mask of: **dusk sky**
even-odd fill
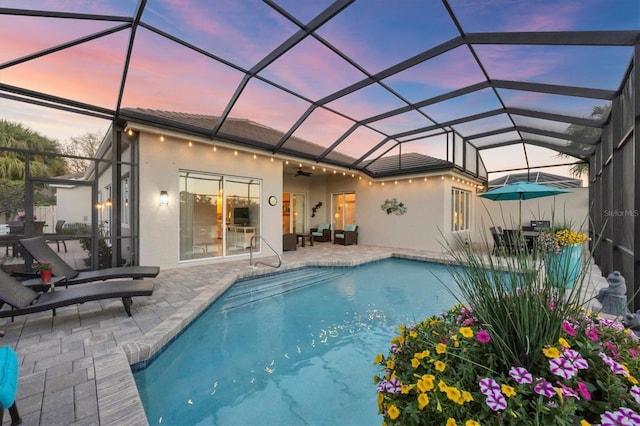
[[[148,0],[141,22],[182,40],[214,57],[189,49],[146,28],[137,28],[121,108],[145,108],[220,116],[247,72],[300,29],[333,3],[325,0],[274,0],[291,19],[259,0]],[[138,0],[84,1],[0,0],[0,115],[2,119],[19,122],[44,135],[63,141],[90,131],[105,133],[111,122],[8,99],[4,84],[115,111],[131,32],[119,17],[133,17]],[[287,132],[312,103],[461,35],[441,1],[409,0],[357,0],[315,31],[316,37],[308,37],[267,66],[250,79],[229,117],[244,118]],[[328,148],[358,121],[487,80],[469,48],[462,45],[340,98],[315,110],[293,135]],[[636,0],[477,0],[449,0],[452,11],[466,34],[487,32],[633,30],[640,29],[640,1]],[[633,54],[633,46],[562,46],[474,44],[474,50],[490,79],[618,90]],[[608,101],[506,89],[484,89],[419,109],[374,122],[353,132],[336,150],[357,159],[389,135],[395,135],[495,109],[510,106],[587,118],[594,106],[608,105]],[[525,147],[521,144],[480,151],[488,171],[526,167]],[[505,113],[492,117],[452,126],[460,135],[467,136],[513,125]],[[22,16],[6,12],[9,8],[106,15],[113,18],[101,20]],[[446,153],[443,137],[425,137],[406,144],[402,152],[419,152],[443,158]],[[526,152],[531,167],[562,163],[553,150],[526,144]],[[30,59],[35,53],[109,29],[113,32],[68,48]],[[519,116],[522,125],[563,132],[568,124]],[[473,141],[477,148],[514,139],[517,135],[507,133]],[[567,175],[566,168],[543,170]],[[342,53],[342,58],[326,46],[326,42]]]

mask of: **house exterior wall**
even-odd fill
[[[91,186],[76,186],[71,188],[65,187],[58,187],[56,190],[56,219],[60,220],[64,220],[68,223],[76,223],[91,224]],[[46,232],[55,232],[53,230]]]
[[[190,148],[187,140],[168,136],[162,142],[156,134],[141,133],[139,137],[140,155],[140,206],[140,265],[157,265],[163,268],[173,268],[191,264],[195,261],[179,262],[179,255],[179,170],[183,169],[227,175],[262,179],[261,208],[261,234],[276,251],[282,252],[282,163],[278,161],[271,161],[270,157],[258,155],[256,160],[251,153],[239,152],[236,157],[233,150],[217,145],[217,149],[214,153],[211,145],[194,142]],[[159,195],[161,190],[167,190],[169,197],[169,205],[159,205]],[[274,195],[279,199],[276,206],[269,206],[267,200],[270,195]],[[264,246],[262,252],[254,255],[257,257],[274,255]],[[222,258],[198,260],[199,263],[216,262]]]

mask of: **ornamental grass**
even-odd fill
[[[636,337],[618,323],[599,317],[584,310],[583,281],[589,262],[585,255],[577,285],[571,288],[557,286],[558,280],[545,274],[543,262],[523,250],[505,258],[491,257],[488,250],[480,254],[462,243],[462,249],[456,251],[448,245],[447,250],[460,266],[450,268],[458,289],[449,289],[461,302],[445,313],[427,318],[416,324],[400,326],[387,355],[379,354],[375,360],[382,372],[375,377],[379,413],[387,425],[622,425],[640,425],[640,390],[637,379],[640,375],[640,346]]]

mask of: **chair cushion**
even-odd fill
[[[345,231],[356,231],[357,225],[351,224],[350,226],[349,224],[345,226]]]
[[[311,234],[314,236],[322,237],[323,236],[323,232],[312,232]]]
[[[337,233],[336,232],[335,237],[340,239],[344,239],[344,233]]]
[[[0,401],[3,409],[7,409],[13,405],[16,396],[18,383],[18,362],[17,355],[11,347],[6,346],[1,348],[0,349]]]
[[[330,225],[326,223],[323,223],[318,225],[317,230],[321,235],[322,233],[322,231],[329,228]]]

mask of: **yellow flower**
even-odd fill
[[[376,374],[373,378],[373,383],[375,384],[379,383],[380,379]]]
[[[421,410],[429,404],[429,398],[427,394],[425,393],[420,393],[418,396],[417,401],[418,399],[418,408]]]
[[[400,410],[394,405],[390,405],[387,410],[387,412],[389,416],[392,420],[394,420],[398,418],[400,414]]]
[[[436,361],[434,364],[435,369],[439,371],[439,372],[443,372],[445,370],[446,366],[442,361]]]
[[[468,402],[473,401],[473,397],[471,393],[467,391],[463,391],[462,393],[462,397],[464,402]]]
[[[543,352],[546,357],[556,359],[554,358],[559,358],[560,354],[559,350],[557,348],[553,347],[543,348]]]
[[[411,330],[409,334],[411,336],[409,337],[415,338],[419,335],[418,334],[415,330]]]
[[[374,359],[374,364],[380,364],[384,359],[383,355],[380,353],[379,352],[376,356],[375,361]]]
[[[567,349],[571,347],[569,343],[562,337],[561,336],[558,340],[558,343],[563,347]]]
[[[461,393],[457,388],[453,387],[448,387],[445,392],[446,392],[447,398],[455,402],[457,402],[462,399],[461,398]]]
[[[465,426],[480,426],[480,423],[474,420],[468,420],[465,422]]]
[[[580,426],[592,426],[590,425],[592,424],[587,421],[583,419],[580,422]]]
[[[422,392],[427,392],[433,389],[434,387],[434,382],[435,376],[431,375],[423,375],[421,379],[418,380],[417,385],[418,389]]]
[[[405,325],[401,324],[402,325],[399,325],[397,329],[400,334],[403,334],[404,333],[406,329]]]
[[[386,365],[387,369],[392,370],[394,369],[395,365],[395,364],[393,360],[387,360]]]
[[[447,388],[448,387],[444,381],[440,380],[438,384],[438,387],[440,391],[445,392]]]
[[[406,385],[406,384],[401,386],[401,394],[407,394],[413,389],[415,385]]]
[[[436,346],[436,351],[438,354],[442,354],[446,352],[446,345],[442,343],[438,343]]]
[[[392,344],[402,345],[404,342],[404,337],[402,336],[395,336],[391,341]]]
[[[507,397],[511,397],[515,395],[516,393],[514,388],[510,386],[503,384],[501,386],[502,393],[504,393]]]
[[[382,393],[378,393],[377,398],[378,410],[379,414],[382,414],[383,410],[383,405],[384,397]]]
[[[638,384],[638,381],[634,376],[630,375],[626,377],[629,382],[635,385]]]
[[[414,369],[420,366],[420,361],[418,359],[414,358],[411,359],[411,364]]]
[[[457,426],[456,420],[450,417],[447,419],[446,426]]]
[[[470,338],[474,336],[473,330],[469,327],[461,327],[459,330],[460,334],[464,337],[466,338]]]
[[[419,352],[414,354],[414,357],[417,359],[422,359],[429,356],[430,355],[430,351],[429,350],[425,350],[421,352]]]

